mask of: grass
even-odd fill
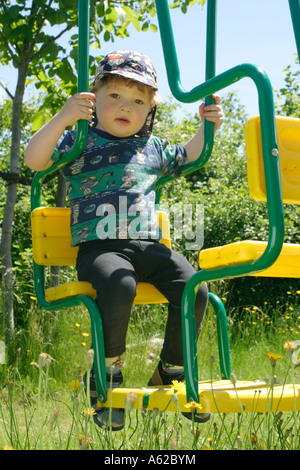
[[[49,334],[46,341],[40,345],[41,351],[25,372],[24,362],[29,353],[21,349],[14,365],[0,364],[0,449],[62,450],[85,449],[110,450],[233,450],[269,450],[273,449],[288,450],[300,449],[299,435],[300,413],[295,411],[283,413],[246,413],[228,414],[214,413],[209,422],[200,425],[186,419],[179,413],[126,409],[124,430],[113,433],[106,429],[101,429],[95,425],[91,416],[91,408],[83,387],[82,376],[87,368],[86,359],[90,343],[88,314],[79,308],[53,316],[54,320],[47,319]],[[289,341],[297,341],[300,334],[300,311],[298,293],[291,294],[287,303],[273,307],[266,305],[262,309],[250,306],[238,312],[232,312],[229,317],[229,324],[233,380],[262,380],[272,383],[275,379],[281,383],[299,383],[299,367],[294,367],[291,354],[295,351],[286,349]],[[125,386],[142,386],[147,383],[157,363],[163,336],[163,327],[167,313],[165,307],[142,307],[134,309],[128,331],[127,350],[123,358],[123,373]],[[217,337],[213,310],[208,310],[199,342],[199,372],[201,380],[218,379],[220,375],[218,362]]]

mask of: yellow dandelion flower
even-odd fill
[[[210,437],[206,440],[210,443],[214,442],[213,441],[213,437]]]
[[[93,407],[89,408],[86,408],[84,411],[84,415],[90,417],[93,415],[97,414],[96,413]]]
[[[296,294],[300,294],[300,290],[298,290],[297,289]]]
[[[80,324],[76,322],[75,325],[78,329],[81,325]]]
[[[78,391],[80,387],[79,386],[79,380],[72,380],[72,381],[68,383],[68,386],[76,391]]]
[[[202,447],[202,450],[213,450],[213,448],[209,446],[206,446]]]
[[[84,332],[83,331],[82,336],[87,337],[89,337],[89,333]]]
[[[196,412],[196,413],[201,411],[203,407],[203,406],[198,403],[192,401],[184,405],[185,408],[191,412]]]
[[[287,294],[290,295],[293,293],[291,291],[287,291]]]
[[[268,352],[266,355],[266,356],[270,361],[272,366],[275,367],[277,361],[281,359],[282,359],[283,356],[279,354],[275,354],[271,352]]]
[[[86,345],[87,344],[83,341],[82,340],[81,344],[84,348]]]
[[[295,348],[295,344],[294,341],[286,341],[284,344],[284,348],[289,352],[294,352]]]
[[[174,390],[174,393],[180,392],[184,392],[185,390],[185,384],[182,382],[176,381],[178,380],[173,380],[172,382],[172,386]]]

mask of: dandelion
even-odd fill
[[[89,337],[89,333],[83,332],[82,335],[84,337]]]
[[[130,410],[132,410],[136,401],[138,397],[136,393],[134,392],[129,392],[126,397],[125,400],[125,409],[129,411]]]
[[[185,384],[182,382],[176,381],[178,380],[173,380],[172,382],[172,386],[174,390],[175,395],[178,392],[184,392],[185,390]]]
[[[42,368],[47,364],[51,363],[52,359],[53,360],[51,356],[49,354],[45,353],[41,353],[39,356],[38,363],[39,367]]]
[[[80,387],[79,382],[79,380],[75,380],[76,379],[72,380],[72,381],[68,383],[68,386],[76,391],[78,391]]]
[[[284,344],[284,348],[285,348],[287,352],[292,353],[294,352],[295,348],[295,342],[293,341],[286,341]]]
[[[61,411],[59,406],[57,405],[52,411],[49,422],[50,428],[52,428],[58,419],[60,412]]]
[[[96,414],[95,410],[92,406],[91,408],[86,408],[84,411],[84,415],[90,417]]]
[[[94,359],[94,351],[93,349],[89,349],[86,354],[85,358],[85,362],[87,369],[91,369],[93,365]]]
[[[298,367],[300,364],[300,358],[299,349],[297,350],[296,348],[300,345],[300,341],[288,341],[284,343],[284,347],[292,359],[292,361],[295,367]]]
[[[80,445],[79,449],[82,450],[87,450],[92,440],[91,439],[89,436],[86,436],[85,438],[80,441]]]
[[[275,367],[277,361],[281,359],[282,359],[283,356],[279,354],[275,354],[271,352],[268,352],[266,355],[266,357],[270,360],[272,368],[273,367]]]
[[[171,442],[170,444],[171,450],[176,450],[178,442],[177,438],[175,437],[174,437]]]
[[[236,439],[237,445],[238,448],[241,449],[243,448],[243,441],[242,437],[238,435]]]
[[[231,373],[230,376],[230,380],[234,386],[236,383],[237,379],[234,373]]]
[[[198,403],[197,403],[194,401],[190,401],[190,402],[184,405],[184,407],[188,410],[193,413],[196,412],[201,412],[201,411],[203,408],[203,406]]]
[[[80,324],[76,322],[75,325],[78,329],[81,325]]]

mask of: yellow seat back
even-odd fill
[[[300,119],[277,116],[276,122],[279,156],[283,202],[290,204],[300,204]],[[246,151],[248,159],[248,181],[250,194],[254,200],[262,201],[266,201],[266,190],[262,151],[262,142],[259,116],[255,116],[247,121],[245,127]]]
[[[71,266],[76,264],[76,260],[78,247],[71,247],[70,216],[70,208],[47,207],[39,207],[33,211],[31,217],[32,235],[33,257],[36,264],[44,266]],[[159,225],[162,231],[162,238],[160,241],[170,248],[171,247],[170,232],[170,227],[168,217],[165,212],[157,211]]]

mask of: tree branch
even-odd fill
[[[4,172],[0,171],[0,178],[1,178],[9,184],[16,183],[18,183],[25,186],[31,186],[32,184],[33,179],[20,175],[17,173],[8,172]],[[56,177],[59,173],[59,171],[56,171],[46,176],[43,183],[47,183]]]
[[[53,37],[51,41],[47,44],[45,45],[38,51],[32,56],[32,60],[34,60],[37,58],[51,45],[60,37],[67,31],[71,29],[74,26],[70,25],[69,25],[60,33],[55,37]]]
[[[4,89],[7,94],[11,99],[12,101],[14,100],[14,96],[13,96],[5,85],[0,81],[0,86]]]

